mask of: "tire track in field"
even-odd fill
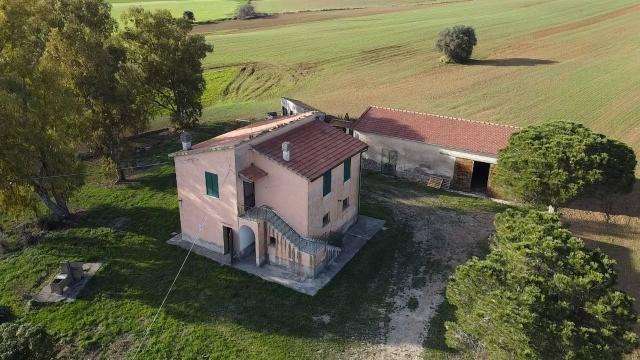
[[[604,14],[598,15],[588,18],[571,23],[555,26],[535,32],[532,35],[534,39],[538,39],[564,32],[578,29],[596,24],[605,21],[622,16],[635,12],[640,11],[640,4],[634,4]]]

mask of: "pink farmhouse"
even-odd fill
[[[192,146],[188,144],[180,151],[171,155],[175,162],[181,226],[181,241],[186,241],[215,255],[216,260],[229,264],[240,259],[251,259],[259,267],[266,264],[275,265],[297,275],[307,278],[315,278],[330,260],[340,254],[341,248],[329,244],[326,240],[332,233],[344,232],[358,219],[361,155],[368,145],[319,120],[318,112],[306,112],[254,123]]]

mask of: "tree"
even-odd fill
[[[475,31],[472,27],[463,25],[457,25],[446,29],[445,29],[439,33],[434,47],[439,51],[443,53],[446,60],[461,63],[469,59],[477,42]]]
[[[87,145],[99,155],[108,157],[117,169],[121,169],[129,154],[124,140],[126,135],[142,131],[147,127],[152,111],[145,88],[141,82],[143,78],[139,67],[131,63],[126,50],[116,32],[116,23],[111,17],[111,6],[104,0],[78,0],[70,3],[65,11],[66,25],[61,34],[63,45],[59,48],[61,62],[73,76],[78,91],[85,100],[84,105],[88,113],[89,118],[86,124]],[[118,181],[126,180],[124,170],[117,170]],[[73,53],[74,57],[65,57],[64,53]],[[86,20],[88,13],[90,21]]]
[[[56,345],[54,339],[46,332],[44,328],[27,324],[6,323],[0,325],[0,359],[16,359],[47,360],[55,358]]]
[[[561,206],[587,192],[596,191],[601,194],[630,191],[633,185],[636,162],[634,153],[628,146],[595,133],[580,124],[561,121],[556,121],[526,128],[512,135],[508,146],[499,152],[494,183],[500,193],[515,200],[537,205]]]
[[[5,0],[0,5],[0,117],[2,121],[0,132],[0,198],[3,206],[10,205],[16,207],[31,208],[36,198],[40,198],[53,213],[63,218],[71,216],[66,201],[70,193],[82,183],[81,165],[76,157],[76,147],[82,122],[82,106],[71,75],[61,67],[55,50],[60,44],[59,30],[65,25],[58,2],[26,2],[19,0]],[[62,174],[74,174],[71,176],[59,176]]]
[[[188,10],[183,12],[183,19],[191,22],[195,21],[195,16],[193,12]]]
[[[148,99],[155,104],[158,111],[169,111],[172,121],[178,128],[189,128],[197,124],[198,118],[202,112],[201,98],[205,88],[205,82],[203,76],[202,61],[209,52],[213,51],[213,47],[206,43],[204,36],[200,35],[191,35],[192,23],[181,18],[173,18],[170,12],[165,10],[150,12],[140,8],[132,8],[123,15],[124,28],[121,37],[131,62],[140,68],[142,75],[141,83],[147,87]]]
[[[633,308],[633,299],[616,289],[617,273],[614,267],[615,262],[599,251],[587,249],[582,240],[574,237],[562,226],[557,215],[532,211],[524,212],[509,210],[495,217],[496,232],[492,239],[490,252],[484,260],[474,258],[458,268],[450,280],[447,290],[447,300],[456,307],[456,322],[447,322],[447,344],[455,348],[482,347],[492,359],[614,359],[632,351],[639,344],[633,328],[638,318]]]
[[[247,2],[247,3],[241,6],[238,10],[237,18],[241,20],[245,20],[257,17],[257,13],[253,5],[249,2]]]

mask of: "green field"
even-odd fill
[[[197,21],[211,20],[230,17],[234,15],[237,9],[243,2],[238,0],[140,0],[136,1],[124,0],[108,0],[112,5],[112,13],[115,18],[119,19],[120,15],[130,7],[142,7],[149,10],[169,9],[174,16],[182,16],[183,12],[187,10],[193,11]]]
[[[187,10],[193,11],[197,21],[202,21],[222,19],[235,16],[238,7],[247,2],[243,0],[139,0],[135,1],[127,0],[108,0],[112,5],[112,13],[117,19],[127,8],[137,6],[150,10],[167,9],[171,11],[174,16],[182,16],[183,12]],[[394,0],[390,1],[380,0],[317,0],[254,0],[253,4],[259,12],[272,13],[292,12],[299,11],[333,9],[399,5],[427,2],[427,0]]]
[[[591,1],[525,1],[479,0],[394,10],[382,14],[246,29],[240,21],[237,30],[227,27],[218,33],[213,25],[207,38],[215,46],[215,52],[206,59],[207,66],[256,66],[260,71],[230,82],[236,89],[233,95],[205,112],[206,121],[249,115],[260,116],[262,112],[278,109],[277,98],[282,95],[298,98],[330,113],[358,115],[370,104],[380,105],[518,125],[526,125],[560,118],[582,122],[596,130],[625,141],[640,151],[640,76],[640,46],[633,40],[640,29],[640,6],[633,0]],[[440,56],[433,48],[434,37],[443,28],[455,24],[467,24],[475,27],[479,40],[474,55],[476,61],[468,65],[443,65],[438,60]],[[249,91],[260,86],[269,91]]]

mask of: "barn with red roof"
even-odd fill
[[[369,149],[363,156],[363,166],[367,169],[404,177],[439,187],[471,192],[494,194],[491,190],[491,177],[495,167],[499,150],[507,146],[511,135],[519,130],[517,127],[424,113],[374,106],[370,106],[355,123],[352,128],[355,137],[368,144]]]

